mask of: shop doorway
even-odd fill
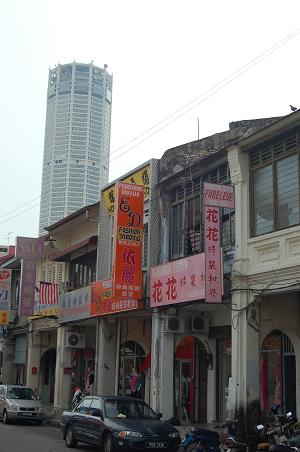
[[[145,352],[141,346],[137,342],[129,340],[123,343],[120,348],[119,373],[118,395],[131,395],[143,399],[145,395],[145,377],[144,373],[140,371],[141,365],[145,358]]]
[[[276,330],[269,334],[264,340],[261,348],[260,365],[260,378],[261,400],[261,407],[264,412],[268,412],[273,405],[281,405],[286,413],[289,411],[296,413],[296,367],[294,347],[288,336],[282,332]]]
[[[207,423],[207,353],[205,347],[201,341],[195,337],[187,336],[180,341],[176,349],[175,360],[174,378],[175,404],[175,417],[182,423]]]
[[[56,349],[49,349],[42,355],[41,362],[41,399],[43,403],[48,404],[48,403],[52,404],[54,400],[55,380],[56,355]]]

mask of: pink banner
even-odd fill
[[[20,301],[20,316],[32,316],[34,312],[35,291],[36,275],[36,259],[23,259],[22,263],[21,272],[21,278]]]
[[[205,260],[204,253],[171,262],[151,268],[150,273],[150,306],[154,307],[191,301],[205,298]]]
[[[217,207],[204,206],[205,220],[204,226],[205,228],[205,272],[206,276],[205,289],[205,296],[206,302],[217,303],[222,302],[222,277],[223,279],[222,270],[221,256],[220,239],[220,209]]]
[[[16,239],[15,256],[24,259],[43,259],[45,237],[36,238],[28,237],[21,237],[17,236]]]
[[[204,206],[205,205],[220,207],[234,208],[234,190],[233,186],[227,185],[222,185],[210,183],[203,183],[204,202]]]

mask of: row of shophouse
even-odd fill
[[[115,180],[101,190],[99,203],[85,207],[66,218],[48,227],[42,240],[42,252],[36,254],[35,315],[26,315],[20,290],[21,268],[27,256],[12,248],[0,258],[0,269],[11,269],[12,293],[9,325],[2,326],[2,382],[28,384],[58,412],[69,406],[75,386],[84,386],[88,367],[95,369],[94,393],[126,395],[134,394],[147,402],[166,419],[176,417],[183,423],[207,423],[226,420],[239,414],[252,422],[257,414],[258,407],[265,411],[276,402],[300,415],[300,229],[299,204],[300,111],[284,117],[230,123],[229,130],[167,150],[160,160],[153,159],[138,167],[119,179],[144,186],[144,207],[142,253],[142,295],[139,300],[127,299],[110,300],[100,308],[97,304],[97,294],[90,289],[94,282],[103,281],[102,302],[105,297],[105,282],[110,279],[115,258],[114,243]],[[204,269],[200,259],[205,247],[203,192],[204,182],[234,187],[235,207],[221,209],[221,231],[223,286],[221,303],[212,303],[197,295]],[[41,281],[59,285],[58,305],[41,305],[39,289]],[[161,275],[161,281],[174,277],[178,271],[190,271],[172,287],[157,286],[154,275]],[[170,289],[179,292],[179,285],[185,286],[180,300],[170,296]],[[132,387],[132,375],[138,375],[139,386]]]

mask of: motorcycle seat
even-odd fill
[[[219,440],[219,436],[218,432],[213,431],[208,429],[206,429],[199,427],[193,427],[192,430],[193,433],[198,436],[204,436],[213,438],[217,440]]]
[[[291,452],[291,447],[287,445],[281,444],[274,444],[269,448],[269,452]]]

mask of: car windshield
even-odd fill
[[[36,399],[36,397],[33,391],[29,388],[24,388],[12,387],[7,389],[7,398],[10,399],[14,399],[31,400]]]
[[[135,401],[128,401],[111,399],[104,402],[104,406],[105,416],[108,418],[134,418],[153,419],[157,419],[157,414],[147,405],[143,402]]]

